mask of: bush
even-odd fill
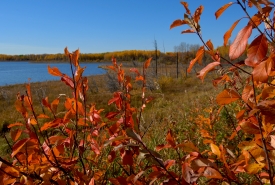
[[[148,68],[152,58],[145,61],[141,72],[135,68],[129,69],[135,76],[126,74],[122,66],[113,57],[112,65],[107,67],[116,74],[116,89],[108,104],[114,108],[103,115],[103,110],[87,102],[88,79],[82,76],[84,69],[78,64],[79,50],[71,53],[65,47],[65,55],[69,58],[72,72],[71,76],[61,73],[58,68],[48,66],[48,70],[51,75],[58,76],[72,91],[72,96],[60,95],[51,102],[45,96],[41,102],[47,111],[41,113],[34,109],[30,84],[26,85],[26,93],[17,95],[15,106],[16,110],[22,114],[23,121],[6,125],[3,133],[12,155],[0,157],[0,181],[4,184],[148,184],[154,183],[167,184],[274,184],[275,141],[274,128],[275,103],[274,98],[274,68],[274,20],[268,18],[275,5],[268,1],[242,1],[237,0],[237,4],[247,13],[246,7],[256,6],[258,13],[249,18],[249,22],[238,34],[229,49],[229,59],[221,56],[210,41],[205,42],[202,37],[199,22],[204,6],[199,7],[192,16],[186,2],[181,2],[186,11],[184,20],[176,20],[171,24],[171,28],[187,24],[190,28],[182,33],[196,33],[202,41],[203,45],[198,50],[195,58],[190,63],[188,69],[189,73],[196,62],[200,63],[205,53],[214,60],[198,72],[197,76],[203,81],[208,72],[219,69],[219,77],[213,80],[214,87],[220,85],[224,88],[217,96],[215,100],[210,99],[207,105],[197,105],[205,108],[193,107],[187,118],[191,124],[185,127],[172,127],[176,124],[171,120],[163,127],[156,129],[163,131],[157,135],[161,139],[151,138],[154,142],[161,142],[154,148],[143,140],[148,130],[141,128],[142,115],[146,105],[154,99],[146,94]],[[140,81],[140,103],[132,104],[133,81]],[[247,42],[253,29],[259,31],[259,36],[253,40],[247,48]],[[219,9],[215,14],[217,18],[233,3],[228,3]],[[235,25],[225,34],[224,40],[225,46]],[[247,49],[247,57],[244,61],[232,62],[242,56]],[[164,78],[160,82],[163,87],[174,79]],[[265,24],[267,32],[263,32],[259,29],[260,24]],[[169,118],[160,118],[167,121]],[[224,67],[224,63],[230,64]]]

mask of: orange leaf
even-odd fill
[[[26,143],[27,142],[31,139],[27,138],[26,138],[21,140],[20,140],[16,142],[12,148],[12,152],[11,157],[14,157]]]
[[[51,108],[54,113],[56,113],[58,104],[59,104],[60,99],[58,98],[56,98],[51,104]]]
[[[184,7],[186,10],[187,14],[191,14],[190,10],[188,8],[188,3],[186,2],[180,2]]]
[[[77,67],[78,66],[79,66],[78,58],[79,58],[80,51],[78,48],[77,50],[73,52],[72,57],[72,61],[73,65]]]
[[[138,81],[143,81],[144,80],[143,76],[137,76],[135,80]]]
[[[273,98],[275,95],[275,87],[271,86],[264,88],[262,92],[262,99],[264,100],[268,98]]]
[[[229,56],[231,60],[235,60],[236,59],[240,56],[242,55],[246,48],[248,42],[248,38],[249,38],[252,32],[252,26],[253,25],[249,24],[246,26],[241,30],[240,30],[232,44],[229,49]]]
[[[218,19],[223,12],[230,6],[234,3],[230,2],[227,4],[226,4],[220,8],[220,9],[215,12],[216,19]]]
[[[229,104],[232,102],[236,101],[236,100],[240,99],[240,95],[234,90],[230,89],[226,89],[224,90],[220,93],[218,94],[216,98],[216,102],[220,105],[224,105]]]
[[[250,85],[246,85],[244,89],[243,88],[242,96],[242,100],[247,103],[249,102],[253,102],[254,98],[253,100],[254,92],[253,87]]]
[[[259,172],[265,165],[265,163],[261,163],[257,162],[258,163],[252,163],[250,164],[246,167],[247,173],[251,174],[255,174]]]
[[[152,59],[152,57],[147,60],[146,61],[144,64],[144,68],[147,69],[149,66]]]
[[[192,142],[188,141],[187,142],[176,145],[175,148],[182,148],[184,152],[190,153],[191,152],[198,152],[199,150]]]
[[[173,135],[171,130],[169,128],[168,134],[167,132],[166,139],[167,143],[168,143],[173,147],[177,146],[176,145]]]
[[[224,84],[223,83],[230,81],[230,77],[226,74],[224,74],[224,75],[217,78],[212,81],[213,84],[216,88],[219,83],[220,83]]]
[[[65,55],[68,56],[69,56],[70,52],[68,51],[67,47],[65,47],[64,52]]]
[[[8,125],[8,128],[11,128],[15,126],[23,126],[23,124],[19,122],[18,122]]]
[[[196,58],[191,61],[189,66],[187,70],[188,73],[190,73],[192,69],[192,68],[197,61],[198,61],[200,64],[203,57],[204,52],[204,48],[202,45],[198,50],[196,54]]]
[[[208,40],[206,43],[206,44],[211,51],[215,48],[214,47],[211,41],[212,40]]]
[[[271,141],[270,142],[271,146],[275,149],[275,135],[270,135]]]
[[[210,143],[210,146],[213,153],[218,156],[219,159],[221,157],[221,153],[220,150],[218,146],[212,143]]]
[[[225,33],[223,39],[224,37],[224,46],[226,46],[230,37],[231,37],[232,32],[241,19],[240,19],[235,22],[233,24],[227,32]]]
[[[268,49],[268,45],[267,40],[265,34],[261,34],[255,39],[253,41],[250,45],[247,52],[247,59],[245,60],[245,64],[249,66],[254,67],[260,63],[266,56]]]
[[[193,16],[195,22],[198,23],[200,19],[200,17],[204,8],[201,4],[196,10]]]
[[[201,70],[197,76],[199,78],[200,78],[203,82],[204,78],[209,71],[213,70],[216,66],[220,65],[220,62],[213,62],[209,64],[207,66]]]
[[[75,81],[78,82],[82,77],[82,75],[84,71],[86,68],[87,67],[82,68],[79,66],[77,66],[77,70],[75,72]]]
[[[59,71],[60,70],[56,67],[51,68],[48,64],[48,73],[54,76],[59,76],[60,78],[63,74]]]
[[[262,114],[267,115],[274,115],[275,113],[275,100],[271,99],[273,100],[268,100],[260,101],[262,102],[258,103],[257,108],[260,109]]]
[[[18,100],[16,100],[15,105],[17,111],[23,114],[25,114],[27,111],[25,107],[23,106],[22,101]]]
[[[251,117],[250,119],[246,120],[245,119],[243,120],[239,123],[241,128],[243,131],[244,132],[250,134],[258,134],[260,133],[259,128],[256,124],[255,126],[256,123],[253,122],[256,122],[252,119],[255,117]]]
[[[181,34],[186,33],[195,33],[197,31],[190,29],[188,29],[183,31],[182,30]]]
[[[203,176],[207,177],[205,178],[210,178],[211,179],[213,178],[218,179],[222,179],[223,178],[219,171],[216,170],[210,167],[206,167],[205,172],[204,170]]]
[[[159,151],[166,148],[171,148],[171,145],[167,144],[163,145],[165,144],[160,144],[162,145],[157,145],[155,149],[157,151]]]
[[[268,60],[264,61],[257,65],[254,69],[252,73],[253,77],[253,80],[257,82],[262,82],[264,83],[268,81],[268,61],[266,61]]]
[[[137,76],[140,76],[140,74],[137,68],[130,68],[130,71],[136,73]]]
[[[167,170],[172,166],[174,165],[176,161],[174,160],[168,159],[168,160],[164,162],[165,167]]]
[[[13,130],[9,133],[11,133],[11,138],[14,139],[12,140],[16,142],[19,137],[21,136],[22,130],[20,129],[15,129],[17,130]]]
[[[189,22],[185,20],[177,19],[179,20],[175,20],[170,26],[170,29],[172,29],[172,28],[186,24],[190,23]]]
[[[114,71],[116,71],[116,68],[113,66],[105,66],[108,68]]]

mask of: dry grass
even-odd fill
[[[144,112],[142,113],[140,129],[145,143],[148,143],[149,148],[154,148],[155,146],[164,142],[167,131],[170,127],[177,136],[179,141],[188,140],[196,140],[198,134],[196,128],[193,118],[196,118],[206,108],[213,105],[215,102],[214,96],[218,93],[217,89],[213,88],[211,81],[214,77],[213,75],[205,79],[203,84],[193,73],[186,78],[186,74],[181,74],[178,79],[175,78],[175,68],[170,66],[169,71],[167,67],[167,74],[173,74],[174,76],[170,76],[160,73],[157,78],[154,74],[154,70],[152,67],[147,73],[147,87],[146,96],[151,96],[156,98],[148,104]],[[108,101],[112,96],[113,93],[109,90],[110,84],[110,78],[116,78],[116,75],[112,74],[107,75],[89,76],[88,104],[95,104],[98,109],[104,108],[103,116],[108,112],[114,110],[113,105],[108,106]],[[22,119],[20,114],[16,110],[14,104],[18,92],[25,95],[25,85],[16,85],[0,87],[0,123],[5,124],[13,123]],[[48,96],[50,102],[59,96],[59,94],[65,94],[71,97],[71,89],[62,82],[58,81],[49,81],[47,82],[32,83],[31,87],[34,105],[35,109],[38,114],[43,112],[43,107],[40,103],[42,98]],[[137,107],[141,107],[141,84],[137,82],[133,81],[134,90],[131,92],[132,96],[132,106]],[[127,72],[130,67],[126,67]],[[58,111],[63,111],[60,107]],[[0,148],[8,148],[3,146]]]

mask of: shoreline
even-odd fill
[[[29,82],[22,83],[10,84],[4,85],[0,85],[0,88],[12,88],[16,86],[21,86],[29,84],[30,83],[31,85],[34,84],[39,84],[43,85],[44,82],[44,84],[51,83],[62,82],[61,79],[56,79],[58,80],[53,80],[39,81],[31,82],[31,81],[28,83]],[[97,78],[98,76],[98,78],[107,75],[105,74],[94,74],[96,75],[92,75],[86,76],[88,79],[93,77]]]

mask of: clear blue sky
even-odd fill
[[[139,50],[150,50],[155,48],[153,42],[155,38],[161,51],[173,51],[175,46],[183,42],[194,44],[201,44],[198,38],[195,34],[180,34],[181,31],[187,29],[187,26],[169,29],[170,24],[176,19],[182,18],[185,11],[179,0],[78,0],[4,0],[0,2],[0,21],[1,25],[0,44],[0,53],[5,54],[32,54],[55,53],[62,53],[64,49],[67,45],[70,51],[80,48],[81,53],[94,53],[136,49]],[[245,15],[241,10],[238,5],[233,5],[216,21],[214,14],[217,9],[228,2],[227,0],[187,0],[190,9],[192,13],[200,4],[204,4],[204,9],[201,19],[202,33],[205,40],[211,39],[215,46],[222,45],[223,41],[223,34],[228,30],[235,20]],[[236,34],[247,22],[247,20],[243,20],[233,33]]]

